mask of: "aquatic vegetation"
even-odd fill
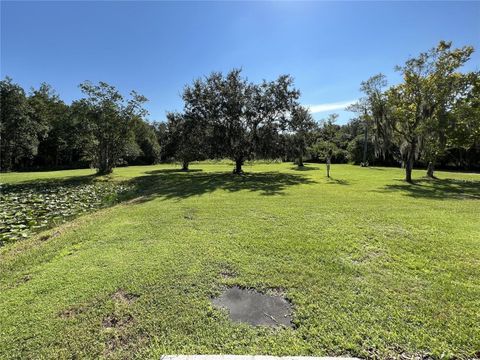
[[[120,195],[128,189],[127,185],[109,182],[85,183],[74,183],[60,184],[53,182],[42,182],[34,184],[2,185],[0,189],[0,246],[6,243],[29,237],[35,232],[58,224],[84,213],[116,203]]]

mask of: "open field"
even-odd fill
[[[111,177],[100,180],[128,183],[132,188],[129,199],[118,205],[82,216],[65,224],[0,249],[0,358],[93,358],[101,356],[117,358],[158,358],[163,353],[202,354],[342,355],[388,358],[393,357],[476,358],[480,354],[480,175],[438,172],[438,180],[423,179],[424,171],[414,171],[415,186],[404,183],[402,169],[356,167],[349,165],[332,165],[332,179],[325,178],[325,165],[309,164],[302,172],[291,164],[260,164],[244,167],[245,176],[231,175],[232,164],[192,164],[190,172],[185,173],[170,165],[117,168]],[[233,285],[255,288],[263,292],[283,293],[293,304],[295,329],[269,329],[230,322],[226,313],[214,308],[209,300],[224,287]],[[26,184],[40,180],[64,181],[93,175],[89,169],[52,172],[1,174],[1,183]]]

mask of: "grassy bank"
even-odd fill
[[[128,183],[132,188],[129,199],[121,204],[86,215],[58,227],[0,249],[0,358],[138,357],[155,358],[164,353],[214,353],[294,355],[344,355],[389,357],[397,355],[472,358],[479,355],[480,342],[480,175],[437,172],[438,180],[423,180],[424,171],[413,172],[417,185],[404,184],[401,169],[355,167],[348,165],[332,165],[332,178],[326,178],[324,165],[310,164],[302,171],[290,164],[262,164],[245,167],[245,176],[230,175],[232,166],[225,164],[193,164],[191,172],[185,173],[170,165],[118,168],[107,181]],[[209,299],[229,284],[253,287],[265,292],[282,292],[293,304],[295,329],[256,328],[230,322],[226,314],[212,307]],[[26,184],[40,180],[60,181],[65,179],[91,175],[91,170],[69,170],[54,172],[1,174],[2,182]]]

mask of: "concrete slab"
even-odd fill
[[[292,310],[291,305],[285,298],[278,296],[266,295],[250,289],[244,289],[237,287],[233,287],[226,290],[218,297],[212,300],[213,305],[218,308],[228,309],[231,320],[237,322],[244,322],[255,326],[259,325],[268,326],[281,326],[292,327],[291,318],[291,314]]]
[[[257,355],[165,355],[161,357],[161,360],[359,360],[358,358],[346,357],[321,357],[299,356],[285,356],[281,357],[277,356]]]

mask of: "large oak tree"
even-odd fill
[[[293,88],[293,79],[287,75],[283,75],[274,81],[264,81],[259,84],[252,83],[242,76],[240,69],[234,69],[225,75],[216,72],[205,78],[198,79],[191,85],[185,87],[183,94],[183,99],[185,103],[185,117],[211,125],[211,140],[213,144],[212,155],[217,156],[227,156],[235,162],[234,173],[241,174],[244,161],[255,157],[256,151],[262,140],[260,135],[262,128],[277,129],[287,129],[289,118],[299,96],[299,91]]]

